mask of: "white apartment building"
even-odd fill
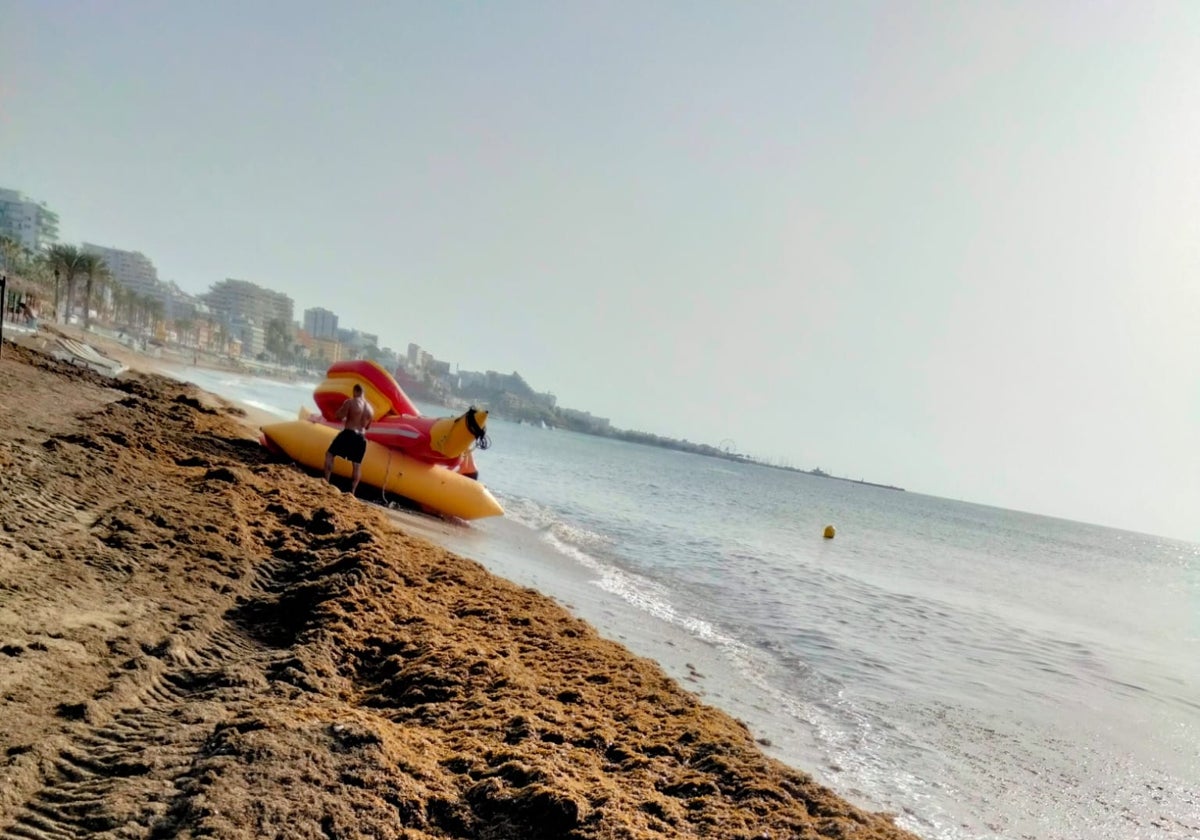
[[[0,188],[0,236],[6,236],[18,242],[29,251],[38,251],[57,240],[59,217],[43,204],[39,204],[27,198],[19,191]]]
[[[140,252],[123,250],[84,242],[81,249],[86,253],[101,257],[114,279],[126,288],[142,296],[165,300],[168,292],[159,279],[156,268],[150,259]]]
[[[273,320],[281,320],[290,327],[293,322],[293,300],[285,294],[264,288],[248,281],[228,278],[211,287],[201,298],[215,316],[228,325],[244,322],[252,322],[264,327]]]

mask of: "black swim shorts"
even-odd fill
[[[361,463],[366,449],[366,439],[363,435],[348,429],[343,429],[334,439],[328,451],[332,455],[343,458],[353,463]]]

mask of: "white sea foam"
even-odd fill
[[[275,415],[285,419],[294,419],[296,413],[288,411],[280,407],[261,401],[253,399],[244,399],[240,401],[246,405]]]
[[[527,499],[504,497],[507,517],[538,532],[542,539],[557,552],[571,559],[598,576],[594,584],[653,617],[684,629],[697,638],[714,645],[742,647],[735,639],[719,632],[710,621],[681,612],[673,603],[666,587],[649,579],[630,572],[599,556],[603,549],[614,544],[614,538],[563,520],[553,509]]]

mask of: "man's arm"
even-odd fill
[[[374,419],[374,411],[368,402],[366,406],[365,417],[365,423],[363,427],[364,432],[369,429]]]
[[[352,400],[348,398],[344,401],[335,414],[335,419],[340,420],[345,420],[347,415],[348,409],[351,404]]]

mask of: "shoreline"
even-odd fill
[[[0,736],[0,827],[51,825],[72,836],[125,827],[152,833],[254,837],[286,827],[295,836],[474,837],[483,833],[578,838],[666,836],[912,838],[885,817],[865,812],[763,753],[742,724],[703,703],[652,663],[605,639],[547,597],[494,576],[475,563],[398,529],[394,520],[289,465],[273,463],[253,440],[245,412],[188,384],[146,373],[106,380],[7,343],[0,366],[1,400],[11,421],[0,434],[0,463],[9,510],[0,533],[0,654],[9,667],[0,678],[0,709],[10,724]],[[68,808],[81,782],[90,790],[86,810]]]
[[[493,542],[475,526],[445,520],[404,507],[386,507],[360,497],[360,501],[383,513],[401,531],[426,538],[441,548],[480,563],[498,577],[538,590],[598,630],[604,637],[630,648],[635,654],[655,661],[675,680],[705,702],[713,704],[737,720],[746,722],[765,753],[792,767],[805,767],[820,784],[838,791],[854,806],[867,810],[887,810],[885,805],[875,800],[853,785],[843,789],[838,783],[838,766],[817,757],[819,748],[810,735],[778,728],[757,703],[743,698],[736,688],[737,675],[723,682],[717,675],[726,667],[706,644],[694,645],[694,637],[625,604],[594,599],[595,581],[590,575],[563,591],[531,569],[553,567],[555,575],[562,569],[560,556],[540,556],[540,546],[527,543],[520,555],[493,550],[499,541]],[[193,366],[164,361],[158,358],[138,359],[135,350],[125,358],[131,370],[168,376],[204,391],[207,376],[192,377]],[[230,402],[246,413],[245,423],[256,439],[261,425],[279,422],[282,416],[228,394],[213,394],[218,399]]]
[[[195,368],[209,372],[219,372],[252,377],[290,384],[305,382],[303,378],[274,372],[269,369],[233,362],[223,363],[220,358],[204,352],[209,358],[199,362],[188,360],[189,351],[179,348],[157,348],[157,355],[140,351],[114,338],[95,332],[85,332],[77,327],[54,324],[49,331],[61,333],[82,342],[88,343],[135,371],[160,373],[166,368]],[[720,450],[707,444],[694,443],[666,436],[626,429],[595,431],[584,428],[557,427],[583,434],[666,450],[684,452],[701,456],[812,476],[898,492],[906,492],[906,488],[887,483],[830,474],[818,468],[806,469],[768,461],[754,456]],[[462,404],[446,408],[453,410],[465,409],[469,401],[456,397],[448,401]],[[512,422],[527,422],[519,418],[496,414]],[[320,374],[314,374],[314,380],[320,380]],[[430,401],[425,394],[419,400]]]

